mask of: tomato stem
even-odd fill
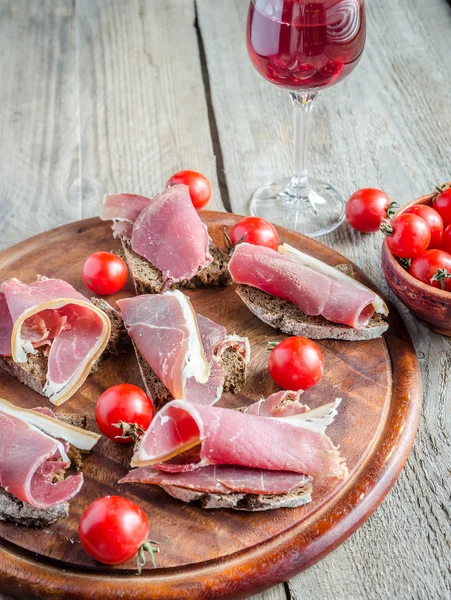
[[[381,223],[380,229],[383,234],[387,236],[388,236],[392,235],[394,231],[389,219],[383,219]]]
[[[158,547],[158,542],[152,541],[153,540],[148,540],[140,546],[138,553],[137,562],[138,574],[140,575],[144,566],[146,565],[146,552],[148,553],[152,562],[154,567],[157,566],[155,558],[155,554],[159,553],[160,549],[154,546],[157,545]]]
[[[445,291],[445,287],[446,279],[451,278],[451,273],[449,273],[447,269],[441,268],[439,268],[432,278],[430,280],[431,284],[435,281],[439,281],[441,285],[441,289]]]
[[[118,421],[120,422],[112,425],[122,430],[122,435],[115,436],[115,439],[124,439],[130,437],[135,441],[139,440],[144,433],[144,430],[135,423],[129,423],[122,421]]]
[[[280,342],[274,341],[271,341],[267,342],[267,351],[269,352],[271,351],[278,346]]]
[[[392,218],[399,208],[399,204],[395,202],[391,202],[387,208],[387,215],[389,219],[393,219]]]

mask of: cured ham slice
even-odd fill
[[[242,243],[236,247],[229,265],[229,270],[235,283],[251,286],[296,305],[307,315],[321,315],[331,322],[343,324],[359,329],[367,325],[374,312],[375,293],[368,289],[352,285],[345,281],[334,279],[269,248]]]
[[[0,331],[1,355],[11,355],[16,363],[27,363],[27,353],[34,353],[36,347],[47,345],[48,367],[47,378],[43,393],[55,404],[60,404],[73,395],[86,379],[94,363],[102,353],[108,342],[111,330],[111,324],[109,318],[68,283],[58,279],[42,278],[28,285],[14,279],[4,282],[1,287],[0,304]],[[7,346],[5,338],[10,331],[9,352],[6,352]]]
[[[0,463],[0,485],[17,498],[37,508],[49,508],[55,505],[68,500],[78,493],[83,483],[83,477],[82,473],[67,478],[56,483],[52,483],[53,475],[61,469],[67,468],[70,464],[62,444],[33,426],[12,415],[0,411],[0,455],[2,459]]]
[[[194,311],[188,298],[178,291],[157,295],[143,295],[118,301],[125,325],[130,336],[145,359],[175,398],[184,398],[186,394],[186,382],[191,376],[202,384],[208,380],[210,368],[202,346]]]
[[[11,355],[11,338],[14,324],[9,311],[8,305],[6,298],[4,294],[0,292],[0,356],[7,356]]]
[[[275,417],[284,417],[293,415],[302,414],[310,410],[308,406],[301,403],[300,398],[304,391],[300,390],[296,392],[290,391],[283,391],[277,392],[271,395],[266,399],[262,399],[246,408],[245,408],[243,412],[260,416]]]
[[[123,223],[123,228],[113,226],[113,230],[116,234],[129,239],[131,236],[132,226],[141,212],[152,202],[152,198],[131,194],[115,194],[104,197],[100,217],[103,220],[113,220],[118,225]]]
[[[231,465],[278,471],[289,471],[316,476],[330,476],[342,478],[347,475],[347,470],[338,450],[326,435],[278,418],[269,418],[211,406],[196,405],[187,401],[175,400],[165,406],[155,417],[142,439],[139,450],[132,459],[132,466],[144,466],[162,463],[198,445],[200,461],[196,464],[196,468],[211,465]]]
[[[207,228],[200,218],[191,201],[188,187],[184,185],[174,185],[156,197],[138,216],[133,226],[131,241],[132,249],[138,254],[146,259],[161,271],[168,287],[175,282],[191,279],[197,272],[210,264],[213,259],[209,252],[209,246],[210,240]]]
[[[176,486],[206,493],[219,493],[223,494],[238,493],[265,494],[287,494],[311,482],[311,478],[303,474],[281,471],[271,471],[241,467],[223,465],[219,466],[207,466],[194,471],[177,473],[164,473],[153,467],[143,467],[133,470],[118,483],[132,483],[136,482],[166,486]]]
[[[156,295],[143,295],[118,301],[125,325],[139,352],[175,398],[188,400],[200,404],[211,405],[218,401],[222,394],[226,373],[217,360],[227,349],[234,346],[248,363],[250,358],[249,341],[236,335],[228,336],[225,328],[200,315],[195,315],[188,298],[178,291]]]

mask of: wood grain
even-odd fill
[[[347,196],[360,187],[381,187],[398,203],[403,204],[433,189],[433,184],[449,180],[451,112],[448,108],[451,93],[450,56],[447,39],[451,24],[451,9],[444,0],[429,0],[426,13],[423,0],[372,0],[366,3],[368,16],[368,42],[362,61],[349,79],[321,94],[315,109],[309,161],[313,175],[330,179]],[[451,462],[449,443],[451,432],[451,383],[447,375],[451,367],[451,342],[420,325],[394,296],[390,296],[403,316],[419,353],[425,392],[423,414],[414,450],[399,480],[377,513],[343,545],[321,562],[288,583],[292,598],[327,598],[443,598],[451,595],[451,580],[446,560],[451,542],[449,503]],[[289,175],[292,156],[291,106],[285,94],[260,78],[247,58],[244,40],[247,2],[218,3],[211,0],[197,0],[200,27],[206,51],[213,103],[223,151],[225,175],[234,212],[246,212],[251,193],[265,181],[283,173]],[[383,289],[388,291],[380,264],[381,234],[360,235],[345,224],[338,231],[321,239],[353,260]]]
[[[216,168],[201,70],[198,42],[195,28],[194,0],[166,0],[162,2],[135,0],[120,2],[113,0],[77,0],[76,5],[76,46],[78,73],[81,188],[83,216],[97,215],[99,202],[104,193],[129,192],[151,195],[163,190],[166,182],[175,171],[188,168],[200,171],[208,177],[213,187],[212,208],[223,209],[216,176]]]
[[[215,598],[242,597],[280,582],[315,562],[338,545],[372,513],[396,479],[409,453],[417,427],[422,397],[418,366],[413,349],[400,319],[392,309],[389,319],[390,328],[384,338],[363,342],[342,342],[327,340],[320,341],[327,369],[319,384],[304,394],[306,404],[315,407],[342,396],[338,417],[327,431],[346,457],[350,475],[345,481],[320,478],[315,481],[312,503],[296,509],[250,513],[223,510],[207,511],[195,505],[183,505],[155,486],[117,484],[127,471],[132,450],[103,438],[84,462],[85,485],[72,501],[69,518],[46,528],[46,534],[0,522],[0,577],[5,589],[17,589],[18,585],[45,595],[63,598],[92,599],[102,595],[105,600],[123,597],[132,587],[134,598]],[[120,494],[135,500],[151,517],[151,536],[162,544],[157,569],[146,569],[141,577],[135,577],[133,560],[113,568],[96,563],[82,549],[77,534],[79,519],[84,508],[96,498],[108,494]],[[95,218],[64,226],[28,240],[0,254],[0,280],[16,276],[24,281],[31,281],[35,273],[64,278],[82,292],[81,264],[94,249],[120,243],[111,239],[110,225]],[[226,393],[220,401],[223,406],[247,405],[276,391],[277,387],[267,373],[267,340],[279,341],[287,337],[263,323],[249,312],[236,293],[233,286],[188,290],[195,309],[228,329],[249,337],[253,354],[247,381],[238,398]],[[99,394],[110,385],[123,381],[142,383],[132,348],[125,357],[106,359],[76,394],[55,412],[75,412],[87,415],[89,428],[96,429],[93,412]],[[46,404],[43,398],[4,372],[0,376],[0,395],[28,407]],[[334,265],[342,263],[344,258],[318,242],[279,228],[280,239]],[[221,246],[224,226],[230,226],[240,218],[235,215],[207,211],[202,215],[214,243]],[[132,294],[130,281],[119,297]]]

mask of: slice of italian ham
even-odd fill
[[[175,398],[188,400],[199,404],[212,405],[221,398],[226,373],[217,360],[228,347],[236,347],[248,363],[250,358],[249,340],[235,335],[228,336],[225,328],[200,315],[196,316],[188,298],[178,291],[157,295],[143,295],[118,301],[125,325],[139,352]]]
[[[191,279],[197,272],[210,264],[213,259],[209,252],[210,239],[207,228],[200,218],[191,201],[188,185],[173,185],[157,196],[139,215],[134,223],[131,239],[131,246],[136,253],[145,258],[161,272],[166,283],[166,289],[175,282]]]
[[[141,467],[133,470],[118,483],[132,483],[136,482],[166,486],[176,486],[206,493],[217,493],[226,494],[235,493],[268,494],[288,494],[310,482],[312,478],[302,474],[280,471],[272,471],[225,465],[218,466],[207,466],[194,471],[177,473],[165,473],[153,467]]]
[[[139,448],[132,460],[132,466],[144,466],[162,463],[198,445],[200,461],[196,463],[196,468],[211,465],[231,465],[278,471],[290,471],[315,476],[328,476],[342,478],[348,475],[345,462],[332,442],[324,433],[313,431],[299,424],[291,423],[279,418],[269,418],[217,407],[197,405],[186,401],[174,400],[168,404],[157,414],[143,437]]]
[[[46,434],[27,422],[4,412],[0,412],[0,455],[2,459],[0,463],[0,485],[7,491],[19,499],[41,509],[49,508],[72,498],[80,489],[83,483],[83,474],[76,474],[56,483],[52,483],[53,475],[61,469],[67,468],[69,462],[62,443]]]
[[[28,285],[16,279],[7,280],[1,285],[0,306],[0,354],[11,355],[16,363],[27,363],[27,353],[34,353],[36,347],[47,345],[48,367],[47,378],[43,393],[55,404],[60,404],[72,396],[85,380],[95,362],[103,352],[108,342],[111,330],[111,324],[108,317],[68,283],[58,279],[41,278]],[[10,331],[9,352],[5,339]]]
[[[229,265],[229,270],[235,283],[251,286],[296,305],[308,316],[320,315],[332,322],[348,325],[357,329],[366,326],[374,313],[376,294],[365,288],[353,286],[345,281],[336,280],[297,262],[269,248],[242,243],[236,246]]]
[[[152,202],[152,198],[148,198],[143,196],[124,193],[126,194],[115,194],[104,197],[101,209],[100,216],[101,220],[113,220],[116,224],[123,223],[123,228],[118,227],[112,230],[119,235],[127,239],[131,238],[132,226],[141,212]],[[128,229],[127,224],[131,225]]]

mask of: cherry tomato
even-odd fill
[[[324,369],[324,359],[320,348],[312,341],[306,338],[297,336],[288,338],[276,346],[270,353],[268,364],[269,373],[273,380],[283,389],[296,391],[301,390],[305,390],[315,385],[321,379]]]
[[[198,172],[186,170],[182,170],[174,174],[168,181],[165,188],[177,184],[184,184],[188,186],[191,199],[193,204],[196,209],[201,209],[207,204],[210,199],[212,191],[210,183],[206,177]]]
[[[391,211],[388,215],[389,207],[393,206],[388,196],[383,191],[373,188],[365,188],[355,192],[348,200],[346,206],[346,217],[349,224],[358,231],[368,233],[378,231],[380,227],[382,220],[388,216],[391,217]]]
[[[409,271],[412,276],[425,283],[434,287],[451,291],[451,257],[448,253],[438,249],[430,249],[413,259]]]
[[[242,219],[232,226],[229,232],[229,236],[231,241],[234,246],[241,242],[245,242],[250,244],[264,246],[277,250],[279,243],[278,234],[274,226],[263,218],[250,216]]]
[[[440,192],[435,198],[432,205],[435,210],[439,213],[443,220],[444,226],[451,224],[451,187]]]
[[[415,205],[403,211],[403,214],[409,213],[418,215],[428,223],[431,233],[431,240],[428,248],[442,248],[443,220],[438,212],[429,206],[425,205]]]
[[[117,292],[124,286],[127,280],[128,272],[125,262],[117,255],[107,252],[100,251],[93,254],[85,261],[82,270],[82,278],[84,283],[89,290],[100,295],[109,295]]]
[[[431,236],[430,230],[428,225],[424,219],[415,214],[403,213],[397,217],[389,224],[382,223],[381,230],[387,235],[387,243],[390,250],[395,256],[402,258],[413,258],[426,250],[430,242]]]
[[[442,240],[442,249],[449,254],[451,254],[451,225],[448,225],[445,229],[443,233]]]
[[[119,384],[111,387],[101,394],[97,402],[95,410],[95,416],[97,424],[104,435],[117,442],[124,443],[130,442],[148,428],[154,416],[154,408],[152,403],[143,390],[136,386],[131,384]],[[125,435],[130,431],[132,434],[125,437],[120,436]],[[117,426],[121,423],[125,424],[123,427]]]
[[[125,498],[118,496],[106,496],[96,500],[87,507],[81,517],[79,525],[79,537],[82,545],[86,552],[97,561],[107,564],[120,564],[130,559],[139,551],[138,570],[140,571],[145,562],[143,554],[144,549],[149,552],[154,563],[153,553],[158,552],[158,548],[153,548],[147,540],[149,533],[149,524],[147,516],[137,504]]]

